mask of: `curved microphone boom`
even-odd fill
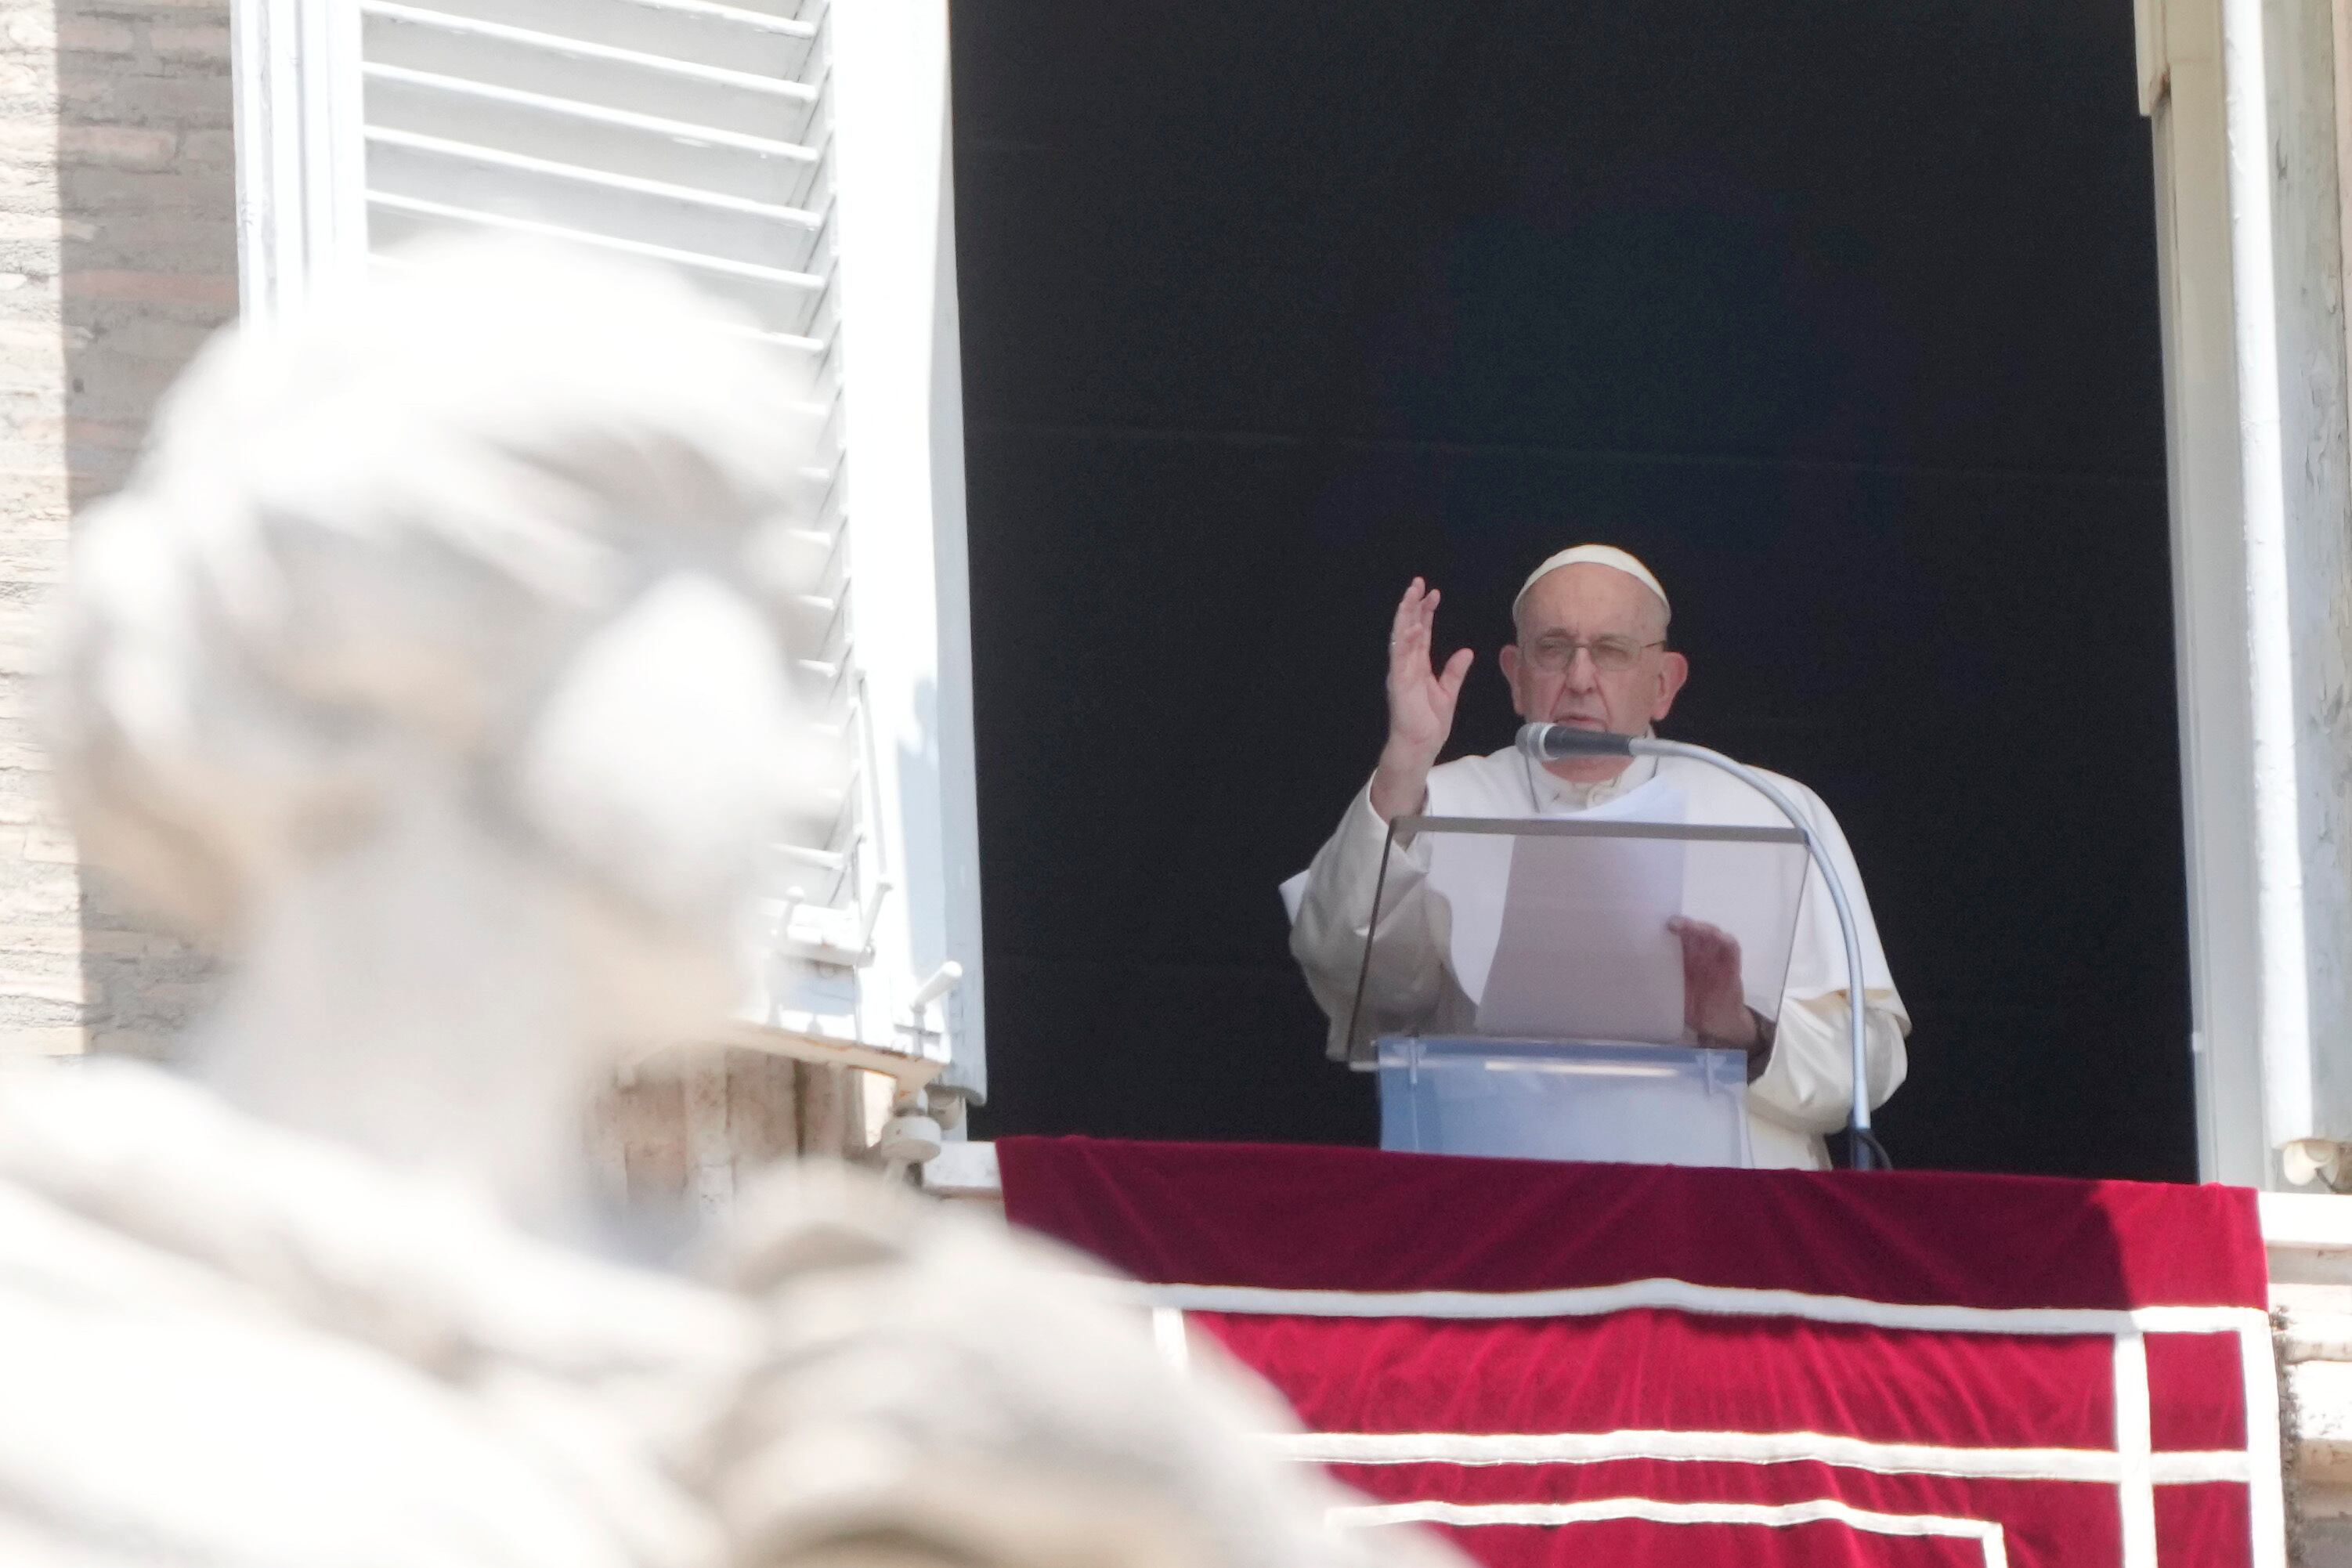
[[[1583,758],[1648,756],[1676,756],[1705,763],[1735,776],[1769,799],[1799,832],[1830,893],[1841,928],[1847,958],[1852,1086],[1849,1122],[1852,1164],[1856,1169],[1892,1167],[1873,1132],[1868,1095],[1864,971],[1858,927],[1843,880],[1811,824],[1787,794],[1758,772],[1708,748],[1648,736],[1628,736],[1606,731],[1557,723],[1529,722],[1520,729],[1516,744],[1524,754],[1538,763]]]

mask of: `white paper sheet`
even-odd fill
[[[1683,1038],[1683,979],[1679,942],[1664,927],[1683,906],[1685,844],[1670,839],[1455,835],[1444,837],[1433,858],[1432,882],[1452,906],[1451,957],[1456,978],[1477,1006],[1475,1028],[1488,1035],[1673,1042]],[[1681,823],[1686,811],[1680,791],[1654,780],[1605,806],[1575,816],[1579,820]]]

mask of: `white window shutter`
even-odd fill
[[[768,863],[753,1027],[921,1055],[947,1063],[945,1084],[984,1093],[977,858],[944,0],[235,0],[242,259],[247,310],[268,312],[432,229],[505,232],[672,267],[748,310],[762,338],[805,365],[820,441],[825,645],[809,659],[854,764],[824,843],[776,846]]]

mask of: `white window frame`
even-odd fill
[[[2153,130],[2189,904],[2200,1168],[2204,1178],[2275,1189],[2287,1184],[2280,1152],[2299,1140],[2352,1141],[2352,715],[2338,713],[2352,694],[2352,546],[2347,539],[2342,208],[2336,184],[2340,135],[2334,112],[2340,0],[2136,0],[2140,102]]]
[[[264,319],[285,312],[356,266],[365,247],[357,16],[351,0],[231,0],[231,37],[241,310],[249,318]]]

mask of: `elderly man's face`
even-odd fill
[[[1581,562],[1555,571],[1538,580],[1520,605],[1517,643],[1502,650],[1501,661],[1519,718],[1635,734],[1666,716],[1687,675],[1687,660],[1664,647],[1665,607],[1636,578],[1611,567]],[[1547,764],[1559,777],[1585,784],[1612,778],[1630,764],[1622,758],[1581,760]]]

